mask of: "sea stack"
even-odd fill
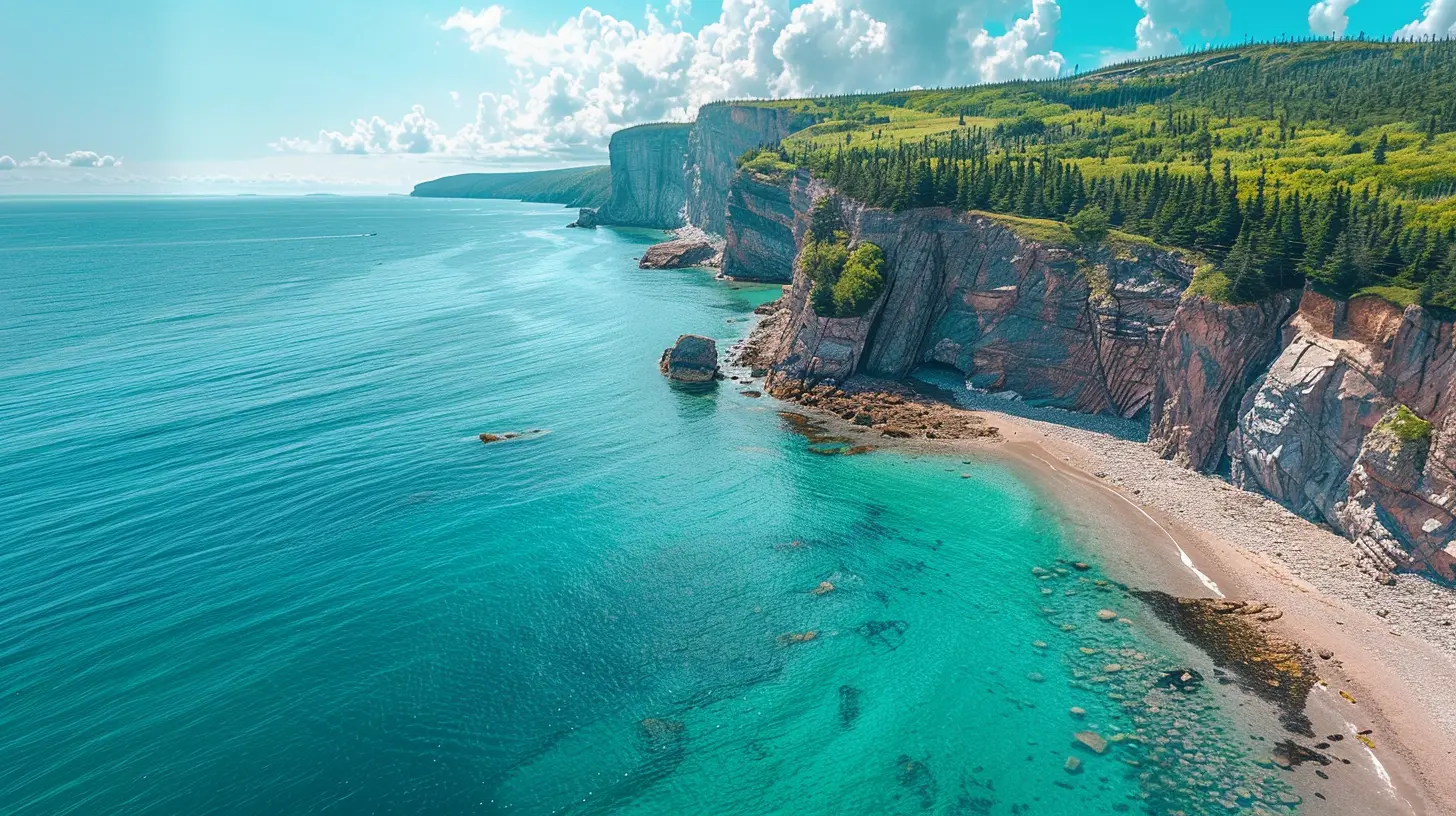
[[[599,225],[600,221],[597,209],[587,207],[579,208],[577,221],[568,225],[568,227],[573,228],[596,229]]]
[[[718,359],[715,340],[707,337],[689,334],[680,336],[673,347],[666,349],[661,357],[659,367],[662,373],[673,381],[688,383],[704,383],[713,381],[719,376]]]

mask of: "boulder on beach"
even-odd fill
[[[719,375],[717,349],[713,339],[697,335],[681,335],[672,348],[665,350],[660,360],[659,368],[663,374],[673,381],[688,383],[702,383],[714,381]]]

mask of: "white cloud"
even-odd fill
[[[397,122],[390,122],[378,116],[353,121],[351,132],[321,131],[316,139],[284,138],[272,145],[277,149],[295,152],[308,152],[346,154],[420,153],[445,152],[446,138],[435,121],[426,116],[423,106],[416,105]]]
[[[1427,0],[1422,19],[1414,21],[1398,30],[1395,36],[1399,38],[1417,39],[1428,38],[1441,38],[1449,36],[1456,36],[1456,0]]]
[[[641,25],[587,7],[558,27],[537,32],[511,27],[500,4],[475,11],[461,9],[444,23],[444,30],[457,32],[471,50],[500,56],[515,72],[509,91],[479,95],[475,120],[454,133],[447,133],[417,108],[398,123],[377,117],[354,122],[350,132],[321,131],[317,139],[282,139],[273,146],[282,150],[371,154],[403,152],[406,148],[449,155],[514,156],[599,153],[614,130],[644,121],[690,120],[702,104],[727,98],[774,97],[1056,76],[1067,62],[1054,48],[1061,12],[1056,0],[813,0],[790,11],[789,0],[724,0],[719,17],[694,32],[684,30],[682,16],[691,4],[673,0],[661,17],[649,8]]]
[[[1137,56],[1158,56],[1182,51],[1184,47],[1181,36],[1196,36],[1209,39],[1229,32],[1230,14],[1225,0],[1136,0],[1136,5],[1145,13],[1136,26]]]
[[[1360,0],[1320,0],[1311,7],[1308,14],[1308,20],[1311,33],[1320,36],[1333,36],[1343,38],[1349,26],[1348,10]]]
[[[102,155],[92,151],[75,151],[66,155],[62,161],[68,167],[84,167],[99,168],[120,166],[121,160],[109,155]]]
[[[93,151],[73,151],[58,158],[50,156],[47,152],[42,151],[34,156],[18,162],[9,156],[0,157],[0,169],[6,170],[18,168],[106,168],[119,167],[122,163],[121,159],[107,154],[99,154]]]

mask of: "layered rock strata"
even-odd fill
[[[702,106],[688,140],[686,221],[712,234],[725,234],[726,210],[730,186],[737,172],[737,160],[750,149],[777,144],[807,122],[799,122],[789,108],[724,104]]]
[[[655,124],[624,129],[612,135],[609,147],[612,183],[610,201],[599,211],[599,224],[670,229],[683,225],[687,197],[686,158],[691,124]]]
[[[1456,342],[1453,325],[1414,305],[1403,309],[1371,296],[1340,303],[1310,290],[1285,328],[1286,345],[1268,370],[1243,397],[1236,429],[1227,441],[1232,481],[1243,488],[1264,492],[1305,517],[1328,522],[1357,542],[1364,566],[1381,577],[1400,569],[1425,570],[1448,581],[1456,581],[1456,473],[1456,418],[1449,397],[1456,382]],[[1404,439],[1390,429],[1401,405],[1419,422],[1431,423],[1423,435]]]
[[[787,283],[792,279],[796,248],[794,229],[795,215],[788,188],[777,179],[762,177],[750,172],[740,172],[730,185],[725,217],[725,242],[723,276],[736,280]]]
[[[1028,237],[1015,226],[990,216],[929,209],[896,214],[845,201],[841,204],[851,239],[879,244],[886,256],[885,292],[865,317],[833,320],[816,315],[809,302],[810,281],[797,273],[788,300],[790,317],[776,349],[775,377],[787,380],[843,380],[857,374],[898,380],[927,362],[952,367],[964,373],[976,388],[1014,392],[1025,401],[1079,411],[1140,418],[1150,411],[1157,390],[1160,348],[1194,268],[1173,253],[1134,242],[1085,254]],[[803,174],[791,180],[788,191],[797,214],[795,230],[801,237],[812,201],[829,192]]]

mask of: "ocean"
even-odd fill
[[[656,370],[659,353],[685,332],[736,342],[778,287],[722,284],[707,271],[642,271],[634,263],[659,232],[564,229],[571,213],[547,205],[401,198],[237,198],[221,199],[0,199],[0,791],[0,814],[902,814],[1255,813],[1288,792],[1265,758],[1271,736],[1238,711],[1252,705],[1098,568],[1095,546],[1071,532],[1064,510],[991,458],[818,454],[780,414],[785,407],[729,381],[705,391],[672,387]],[[1165,671],[1195,667],[1208,681],[1187,693],[1159,687]],[[479,433],[531,432],[485,446]]]

